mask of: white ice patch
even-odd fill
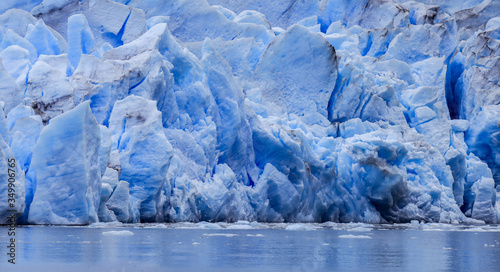
[[[350,235],[342,235],[338,236],[339,238],[352,239],[372,239],[372,237],[363,235],[354,235],[348,234]]]
[[[147,227],[151,228],[155,228],[160,229],[167,228],[169,227],[165,224],[153,224]]]
[[[356,228],[349,229],[346,231],[362,232],[369,232],[373,230],[372,228],[358,227],[354,227]]]
[[[443,250],[457,250],[457,249],[445,247],[442,247]]]
[[[313,225],[305,224],[291,224],[286,227],[285,230],[298,231],[311,231],[315,229]]]
[[[229,229],[240,229],[244,230],[247,229],[253,229],[253,227],[249,225],[230,225],[226,228]]]
[[[197,224],[197,228],[198,227],[202,229],[221,229],[223,228],[219,225],[215,223],[201,222]]]
[[[111,231],[103,232],[102,235],[111,236],[129,236],[134,235],[134,233],[130,231],[126,230],[122,230],[124,231]]]
[[[210,236],[208,237],[217,236],[232,237],[238,236],[237,234],[227,233],[213,233],[209,234],[203,234],[203,236]]]
[[[123,227],[124,225],[123,223],[119,222],[107,222],[109,223],[101,222],[97,222],[99,223],[94,223],[89,225],[88,227],[93,228],[112,228]]]

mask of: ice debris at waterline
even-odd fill
[[[244,1],[220,0],[79,0],[37,0],[33,1],[3,1],[0,5],[0,196],[0,222],[6,224],[8,210],[15,210],[22,224],[88,224],[98,222],[235,222],[240,220],[271,222],[381,222],[500,223],[500,0],[435,1],[371,0]],[[9,173],[15,170],[15,205],[9,208]]]

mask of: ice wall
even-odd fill
[[[7,214],[8,159],[15,157],[19,174],[15,210],[21,224],[87,224],[98,221],[145,222],[214,221],[318,222],[408,222],[412,220],[452,223],[500,223],[500,89],[498,81],[500,74],[500,0],[439,1],[349,0],[250,1],[228,0],[80,0],[41,0],[37,1],[11,1],[0,4],[0,166],[0,214]]]

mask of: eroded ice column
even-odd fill
[[[22,171],[19,163],[16,159],[12,151],[4,139],[6,135],[5,126],[3,130],[1,126],[5,125],[4,102],[0,101],[0,182],[0,224],[11,224],[9,218],[13,213],[16,217],[24,211],[25,189],[24,187],[25,183],[25,178],[24,171]]]
[[[74,225],[94,223],[98,220],[97,213],[100,201],[101,181],[101,174],[99,158],[99,150],[101,143],[101,130],[89,106],[90,102],[86,101],[75,108],[50,120],[50,124],[44,128],[34,149],[32,161],[29,175],[35,180],[34,197],[29,210],[28,223],[33,224],[61,224]]]
[[[120,172],[119,179],[129,183],[130,199],[133,211],[132,218],[127,217],[131,222],[146,221],[162,221],[161,209],[163,205],[161,191],[164,185],[173,150],[163,131],[161,112],[157,110],[155,101],[132,95],[124,99],[116,102],[112,111],[109,124],[111,132],[112,146],[112,157],[118,153],[120,164]],[[116,203],[127,203],[127,201],[115,201],[111,210],[118,211]],[[122,213],[117,213],[118,218]],[[122,210],[128,210],[125,206]],[[114,199],[113,194],[110,199]],[[122,184],[117,187],[121,188]]]

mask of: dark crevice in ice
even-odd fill
[[[450,117],[452,119],[460,119],[460,107],[462,97],[459,89],[457,83],[464,70],[463,63],[451,60],[448,65],[445,85],[447,106],[448,106]]]

